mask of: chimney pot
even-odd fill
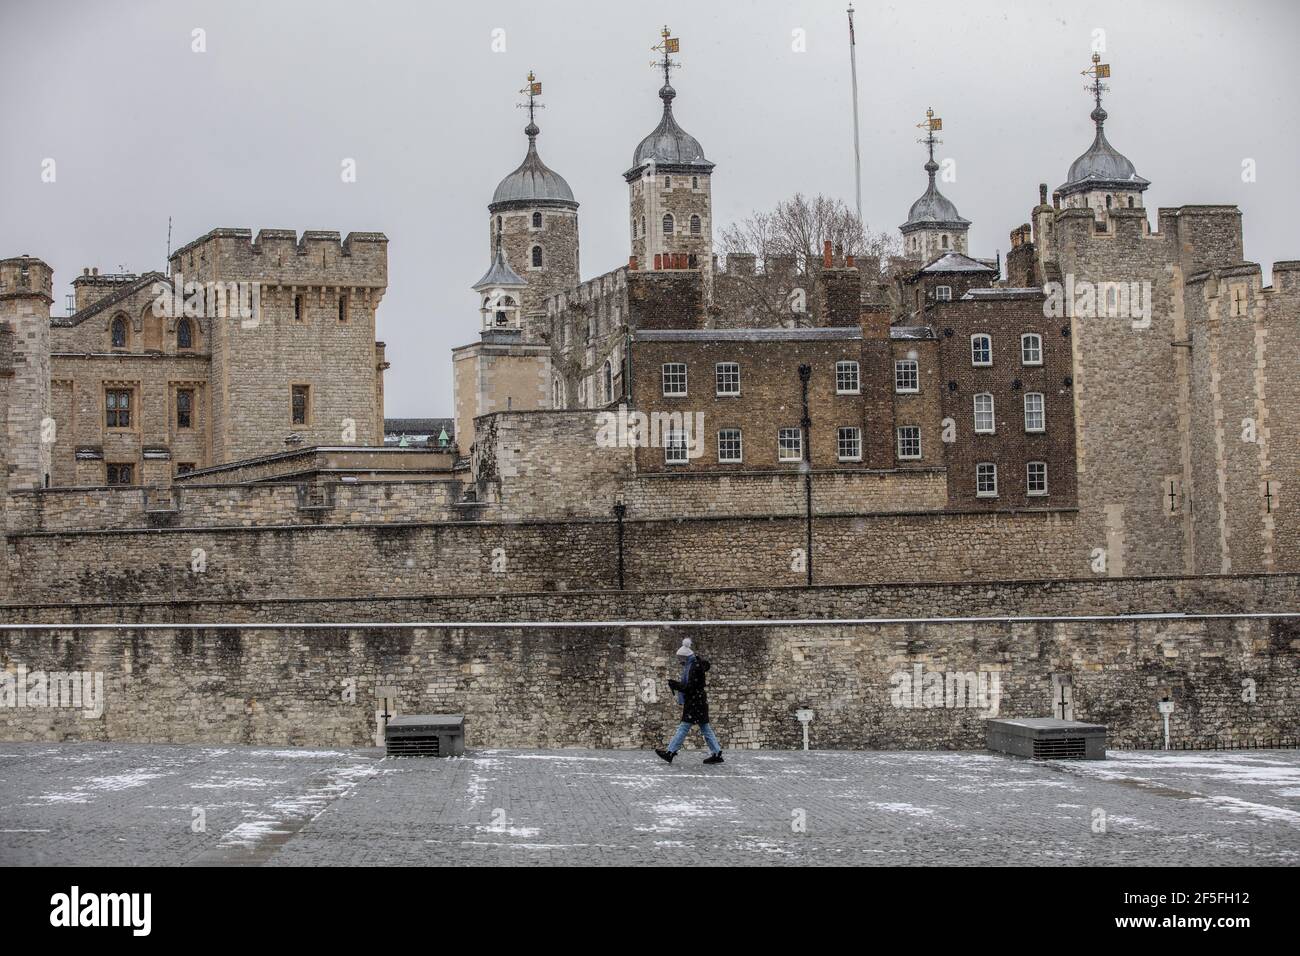
[[[1061,195],[1059,191],[1053,193],[1053,207],[1059,210],[1061,207]]]
[[[832,242],[829,240],[825,240],[823,246],[823,268],[831,268],[833,264],[832,253]]]
[[[634,255],[629,255],[629,261],[628,266],[630,271],[636,271],[638,267],[637,262],[637,257]]]
[[[1040,183],[1039,187],[1040,205],[1047,205],[1047,190],[1048,188],[1046,183]]]

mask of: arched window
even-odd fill
[[[612,367],[611,362],[607,360],[604,364],[602,374],[602,394],[605,402],[609,402],[613,400],[612,387]]]
[[[111,327],[111,346],[114,348],[127,348],[127,323],[124,316],[119,315],[112,320]]]
[[[674,220],[672,214],[665,214],[663,218],[662,225],[664,235],[672,235],[674,231]]]
[[[948,239],[948,235],[943,235],[941,241],[941,245],[943,249],[947,249],[949,245]]]
[[[189,349],[193,348],[193,326],[191,321],[187,318],[183,318],[178,322],[176,332],[178,349]]]
[[[535,229],[541,229],[543,222],[542,214],[539,212],[534,212],[532,215],[532,227]]]
[[[646,233],[646,220],[645,216],[641,216],[641,234],[644,236]]]
[[[1108,210],[1112,207],[1112,202],[1113,198],[1111,195],[1107,195],[1105,199],[1105,205]]]
[[[531,263],[533,268],[541,268],[543,264],[543,255],[541,246],[533,246],[531,252]]]
[[[1134,208],[1134,197],[1130,196],[1127,203],[1128,208]]]
[[[690,218],[690,233],[693,235],[700,235],[701,231],[701,218],[697,215],[692,215]]]

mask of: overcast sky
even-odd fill
[[[387,415],[447,415],[451,413],[450,349],[477,336],[476,298],[468,288],[488,266],[487,203],[497,182],[523,159],[525,114],[514,106],[529,68],[545,83],[539,149],[546,163],[566,178],[578,200],[584,279],[623,264],[628,254],[626,171],[637,142],[657,124],[661,107],[650,48],[665,21],[682,40],[674,113],[714,163],[714,228],[801,191],[853,199],[851,102],[845,0],[814,2],[395,2],[252,0],[244,2],[0,1],[0,87],[6,94],[0,150],[0,257],[30,252],[55,267],[56,315],[82,266],[137,272],[164,268],[168,216],[174,217],[173,249],[217,226],[382,231],[389,237],[389,288],[379,310],[378,337],[388,343]],[[1106,100],[1109,139],[1150,181],[1148,207],[1234,202],[1245,212],[1246,256],[1265,265],[1300,255],[1293,227],[1299,207],[1300,5],[1288,0],[1249,2],[878,2],[858,0],[857,25],[864,215],[872,229],[895,229],[925,185],[916,125],[929,105],[945,120],[940,157],[956,159],[957,180],[941,187],[972,223],[972,253],[1007,252],[1009,231],[1026,220],[1041,180],[1054,189],[1093,137],[1084,78],[1095,30],[1104,30],[1112,89]],[[343,159],[356,159],[357,182],[341,182]],[[40,181],[45,158],[56,160],[56,182]],[[191,51],[196,27],[206,31],[206,53]],[[1256,161],[1257,181],[1242,182],[1244,159]],[[505,52],[492,50],[497,29],[504,30]],[[795,52],[795,29],[804,31],[806,51]]]

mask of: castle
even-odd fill
[[[1106,65],[1093,59],[1095,139],[1052,193],[1043,185],[1004,262],[974,255],[967,221],[938,186],[934,113],[926,114],[926,184],[900,228],[902,254],[880,267],[830,243],[808,260],[713,252],[714,163],[680,123],[668,71],[678,42],[664,31],[660,122],[634,149],[628,170],[628,265],[582,280],[575,192],[541,158],[531,109],[523,162],[500,182],[488,205],[487,271],[474,286],[481,317],[478,339],[453,351],[454,419],[384,420],[385,345],[375,341],[375,312],[389,282],[384,235],[216,229],[172,254],[167,274],[78,276],[72,315],[52,318],[52,270],[32,255],[0,260],[0,607],[0,667],[105,672],[110,705],[99,723],[54,709],[0,707],[0,737],[368,746],[392,712],[467,713],[474,746],[650,746],[672,706],[647,694],[687,626],[718,663],[714,705],[730,748],[798,745],[794,707],[815,709],[818,747],[980,747],[985,733],[979,712],[892,708],[889,675],[903,671],[1000,673],[1003,716],[1075,716],[1109,725],[1112,743],[1146,746],[1160,733],[1156,701],[1175,702],[1175,740],[1194,746],[1294,740],[1300,689],[1295,665],[1300,523],[1290,503],[1300,451],[1295,374],[1300,354],[1300,262],[1274,263],[1271,287],[1243,256],[1241,213],[1217,205],[1145,210],[1147,181],[1108,140],[1102,96]]]
[[[1258,265],[1242,262],[1241,214],[1231,205],[1159,209],[1153,229],[1142,200],[1149,183],[1107,139],[1102,94],[1109,69],[1094,56],[1095,138],[1050,197],[1044,184],[1004,263],[970,255],[967,221],[937,185],[933,110],[926,119],[927,184],[900,227],[902,253],[881,270],[830,244],[810,262],[713,254],[714,163],[678,120],[669,71],[677,42],[664,30],[660,121],[635,147],[628,170],[628,265],[583,281],[574,190],[541,160],[534,106],[542,85],[529,74],[525,158],[496,188],[488,205],[488,269],[476,284],[482,331],[452,354],[455,428],[426,443],[384,443],[384,343],[375,341],[375,313],[389,281],[383,234],[217,229],[171,253],[168,274],[78,276],[72,315],[52,318],[52,270],[31,255],[0,260],[0,392],[6,595],[10,602],[240,593],[252,569],[213,563],[196,575],[189,554],[289,548],[276,580],[258,578],[254,591],[287,595],[574,589],[711,580],[721,585],[1266,573],[1300,570],[1300,524],[1287,504],[1300,444],[1290,372],[1300,354],[1300,262],[1278,262],[1266,287]],[[413,536],[399,563],[386,538],[399,526]]]

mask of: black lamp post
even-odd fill
[[[613,509],[617,524],[617,571],[618,589],[623,590],[625,586],[624,553],[624,541],[625,531],[624,524],[627,507],[624,502],[619,501],[614,504]]]

